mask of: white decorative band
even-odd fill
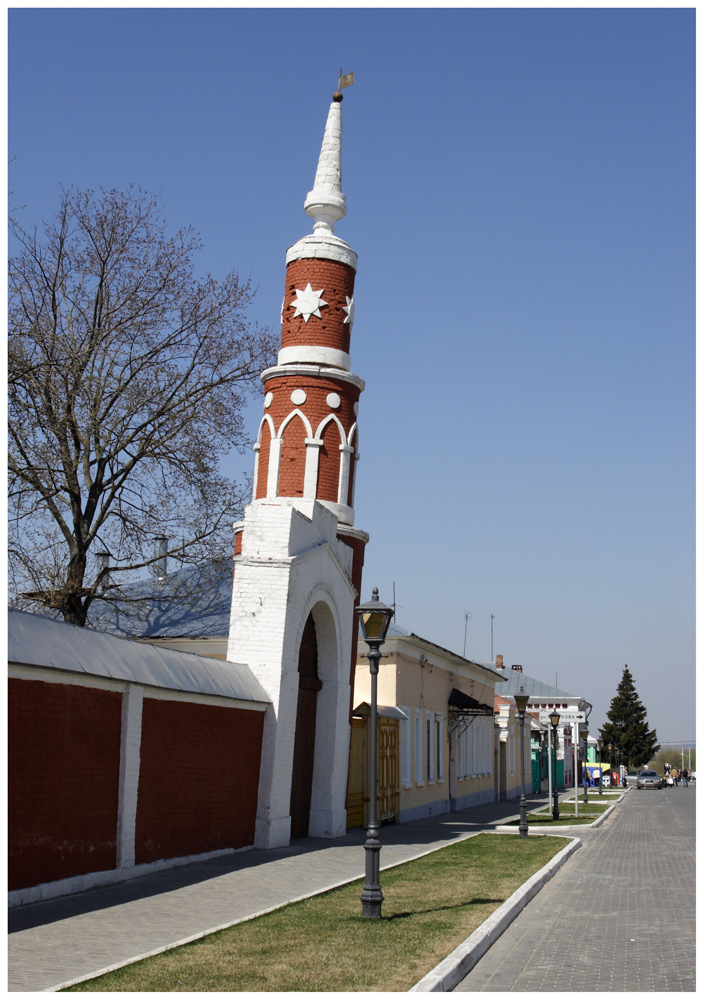
[[[365,387],[365,382],[358,376],[342,369],[310,364],[296,363],[284,365],[278,365],[265,370],[261,373],[260,378],[264,385],[269,379],[277,377],[297,375],[326,378],[354,385],[361,392]]]
[[[286,264],[299,259],[326,259],[343,263],[353,268],[356,273],[358,256],[344,241],[328,233],[324,236],[312,234],[303,238],[287,250],[286,259]]]
[[[311,345],[298,345],[282,348],[278,353],[278,365],[297,363],[320,364],[338,367],[350,371],[350,354],[336,349]]]

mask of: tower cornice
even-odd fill
[[[273,378],[287,376],[300,376],[328,378],[349,383],[354,386],[361,392],[365,387],[365,381],[358,376],[341,368],[318,365],[302,364],[295,364],[273,366],[263,371],[260,376],[263,383]]]

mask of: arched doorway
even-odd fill
[[[318,646],[315,625],[312,614],[309,614],[303,633],[299,655],[298,669],[299,683],[290,803],[291,827],[291,839],[308,836],[312,793],[317,705],[317,697],[323,683],[317,678]]]

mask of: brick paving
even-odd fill
[[[602,828],[577,833],[584,845],[528,905],[458,987],[455,992],[681,992],[695,992],[695,855],[696,787],[630,792]]]
[[[196,937],[296,899],[364,875],[364,830],[355,830],[339,840],[302,840],[285,849],[245,851],[61,898],[11,909],[9,915],[8,987],[10,991],[46,991]],[[406,824],[381,827],[381,868],[408,860],[516,817],[518,804],[514,799]],[[548,801],[546,796],[531,796],[528,805],[533,809]]]

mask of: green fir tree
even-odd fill
[[[655,729],[649,729],[646,718],[646,710],[639,698],[633,681],[633,677],[626,664],[614,698],[607,714],[608,721],[599,731],[603,745],[611,744],[620,750],[623,762],[631,769],[646,765],[660,748]]]

